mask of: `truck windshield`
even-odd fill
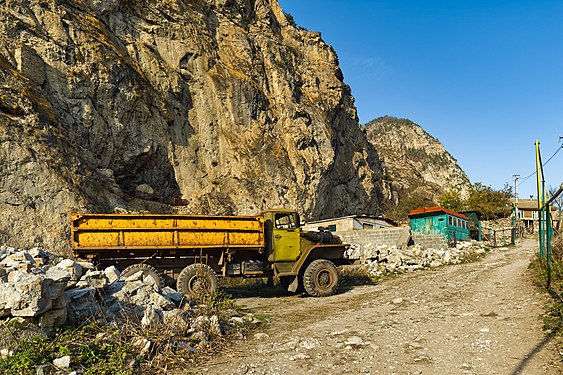
[[[298,228],[298,224],[297,218],[295,213],[279,213],[275,215],[275,221],[276,229],[293,229]]]

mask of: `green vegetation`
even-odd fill
[[[34,366],[45,364],[51,362],[55,359],[63,356],[70,355],[73,363],[79,366],[85,374],[127,374],[132,372],[127,370],[128,363],[136,360],[135,350],[127,340],[128,335],[122,335],[120,331],[107,326],[101,327],[92,323],[78,329],[72,328],[60,329],[52,339],[42,335],[37,335],[31,338],[21,340],[17,340],[16,334],[12,332],[12,337],[17,343],[13,355],[0,360],[0,372],[7,374],[15,373],[28,374],[35,374]]]
[[[284,12],[284,15],[289,24],[295,27],[297,27],[297,25],[295,21],[293,16],[289,13],[288,12]]]
[[[452,189],[448,189],[441,195],[438,202],[440,206],[450,209],[454,211],[459,212],[464,211],[466,206],[466,201],[463,199],[458,191]]]
[[[301,30],[307,31],[307,29],[305,27],[299,26],[297,24],[294,19],[294,18],[290,13],[286,12],[284,12],[284,15],[289,24],[298,29]]]
[[[429,154],[425,149],[415,148],[406,148],[406,155],[414,161],[419,162],[425,165],[431,164],[440,165],[448,163],[449,161],[448,157],[443,153],[435,153]]]
[[[456,211],[478,211],[482,213],[482,218],[488,220],[507,216],[511,211],[511,204],[512,190],[510,186],[506,185],[503,189],[497,190],[478,182],[473,185],[466,199],[462,198],[461,193],[457,190],[449,189],[442,194],[438,201],[441,206]]]
[[[434,202],[426,198],[419,196],[415,195],[405,199],[400,199],[397,207],[390,211],[386,212],[385,216],[394,220],[398,222],[402,222],[406,220],[410,211],[422,207],[427,207],[436,205]]]
[[[542,316],[544,327],[544,331],[548,334],[559,339],[557,342],[559,353],[563,353],[563,315],[563,236],[559,235],[552,240],[552,255],[549,269],[547,265],[546,259],[538,257],[534,260],[530,266],[534,276],[537,285],[541,288],[547,290],[552,297],[551,301],[545,308],[545,312]],[[563,359],[563,354],[560,354],[562,359]]]

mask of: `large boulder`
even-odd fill
[[[0,313],[3,317],[9,315],[27,317],[36,316],[52,308],[54,300],[57,300],[63,293],[66,288],[70,275],[60,268],[56,267],[45,266],[42,268],[33,268],[30,273],[17,269],[10,271],[5,278],[5,281],[0,282]]]

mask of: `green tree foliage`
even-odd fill
[[[480,211],[485,219],[493,219],[499,217],[506,217],[510,212],[511,199],[512,195],[512,188],[506,184],[503,189],[495,190],[491,186],[486,186],[481,183],[475,183],[473,186],[468,199],[467,200],[467,205],[471,211],[472,210]]]
[[[506,185],[500,190],[496,190],[477,181],[472,187],[467,199],[463,199],[459,191],[451,189],[443,193],[439,199],[439,203],[442,207],[458,211],[478,211],[482,213],[482,218],[487,220],[506,216],[510,213],[511,207],[510,208],[512,194],[512,190],[510,186]]]
[[[442,194],[438,200],[439,205],[445,208],[453,210],[457,212],[464,211],[466,206],[466,201],[462,198],[460,193],[456,190],[452,189],[448,189]]]
[[[415,209],[423,207],[434,206],[435,204],[434,202],[425,198],[415,195],[403,200],[399,200],[398,206],[392,210],[386,213],[386,217],[390,218],[398,222],[403,222],[407,219],[409,212]]]

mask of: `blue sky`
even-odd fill
[[[298,25],[321,33],[324,40],[336,49],[346,83],[351,86],[360,119],[364,123],[383,115],[409,118],[442,142],[446,149],[454,156],[473,182],[481,182],[499,189],[506,183],[514,184],[513,174],[521,174],[521,180],[535,170],[534,142],[538,138],[544,162],[563,146],[563,114],[563,1],[536,0],[486,1],[353,0],[345,2],[332,0],[280,0],[281,8],[292,15]],[[557,187],[563,180],[563,150],[545,166],[546,185]],[[520,198],[536,194],[535,175],[519,185]]]

